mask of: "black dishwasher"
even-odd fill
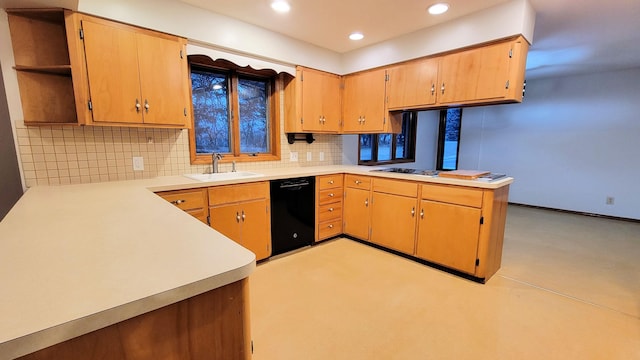
[[[310,245],[314,242],[315,204],[315,177],[302,177],[289,179],[275,180],[270,181],[271,212],[272,256],[280,254]]]

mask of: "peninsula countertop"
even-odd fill
[[[157,196],[152,192],[284,178],[339,173],[346,173],[493,189],[508,185],[514,180],[507,178],[488,183],[466,180],[430,178],[425,176],[371,172],[371,167],[351,166],[310,167],[255,170],[263,176],[215,182],[202,182],[182,176],[169,176],[140,180],[57,186],[37,186],[28,190],[0,224],[0,282],[2,286],[0,297],[0,359],[11,359],[81,335],[248,277],[256,266],[254,254]]]

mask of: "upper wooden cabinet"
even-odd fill
[[[393,123],[389,118],[386,103],[386,69],[378,69],[376,70],[368,71],[344,76],[344,82],[342,110],[343,116],[343,133],[373,133],[400,132],[401,123]]]
[[[436,104],[436,89],[438,81],[438,70],[440,58],[431,58],[412,62],[392,67],[388,70],[387,97],[389,110],[400,110],[408,108],[425,107]]]
[[[523,36],[514,38],[466,50],[454,52],[443,56],[421,59],[394,66],[389,69],[389,80],[387,87],[388,110],[424,109],[433,107],[517,102],[521,102],[528,45]]]
[[[296,67],[296,79],[292,79],[285,85],[285,119],[285,133],[302,133],[306,132],[323,133],[338,133],[341,129],[341,118],[340,97],[341,76],[303,67]]]
[[[15,59],[25,125],[57,125],[61,124],[134,126],[143,127],[191,127],[190,115],[189,77],[185,50],[186,40],[176,37],[60,9],[37,9],[33,10],[7,10]]]
[[[91,107],[93,114],[92,121],[96,123],[113,123],[146,124],[172,126],[189,126],[190,102],[188,84],[188,69],[185,49],[186,43],[184,39],[162,34],[154,33],[117,23],[82,15],[81,19]]]

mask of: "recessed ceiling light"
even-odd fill
[[[428,12],[433,15],[437,15],[445,13],[449,9],[449,5],[445,3],[437,3],[432,5],[428,8]]]
[[[362,33],[358,32],[354,32],[349,35],[349,39],[354,40],[360,40],[364,38],[364,35]]]
[[[288,2],[284,0],[276,0],[271,3],[271,5],[272,9],[280,13],[285,13],[290,11],[290,6]]]

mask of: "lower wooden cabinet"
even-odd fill
[[[479,232],[481,217],[481,209],[471,207],[425,200],[420,202],[420,215],[416,256],[435,263],[470,274],[475,275]]]
[[[385,179],[374,178],[373,181],[373,187],[371,213],[371,232],[370,241],[377,244],[406,254],[413,255],[415,247],[415,240],[417,205],[417,193],[418,185],[415,183]]]
[[[371,178],[362,176],[347,174],[344,179],[345,185],[344,195],[343,226],[343,233],[364,240],[369,240],[370,203],[371,199],[370,189],[371,185]]]
[[[207,188],[200,188],[198,189],[190,189],[170,191],[160,192],[156,193],[156,194],[198,219],[203,223],[208,224],[208,211]]]
[[[209,198],[209,212],[211,227],[255,253],[257,261],[267,258],[271,255],[271,238],[270,205],[269,182],[258,182],[245,184],[210,187],[208,192]]]

